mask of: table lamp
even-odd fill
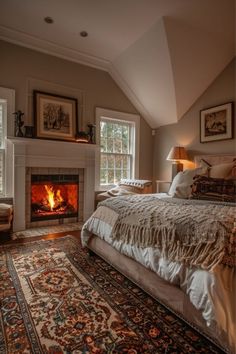
[[[183,164],[179,161],[182,160],[188,160],[188,156],[186,151],[184,147],[177,146],[173,147],[172,147],[167,157],[167,160],[172,161],[172,181],[178,172],[183,171]]]

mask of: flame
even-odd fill
[[[52,186],[44,185],[45,188],[48,194],[48,200],[50,207],[51,211],[53,211],[53,208],[55,204],[54,197],[54,193],[53,188]]]
[[[60,189],[58,189],[56,193],[57,200],[60,202],[64,201],[63,200],[63,198],[62,198]]]
[[[44,185],[44,186],[46,190],[48,195],[47,197],[51,212],[55,206],[56,202],[59,203],[57,202],[61,203],[63,200],[60,189],[57,190],[55,196],[55,190],[54,192],[53,186],[48,185]]]

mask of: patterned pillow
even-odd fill
[[[195,176],[194,181],[192,185],[192,189],[190,198],[195,199],[199,199],[214,200],[219,201],[232,202],[236,203],[236,179],[211,178],[205,176],[201,176],[197,175],[199,176]]]

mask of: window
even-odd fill
[[[3,195],[4,191],[4,185],[5,179],[4,181],[4,176],[5,168],[4,170],[5,144],[5,134],[6,136],[5,130],[5,126],[7,110],[7,105],[6,100],[4,100],[0,99],[0,195]]]
[[[14,135],[14,118],[12,114],[15,110],[15,90],[6,88],[0,87],[0,196],[11,196],[13,187],[12,184],[12,175],[11,171],[12,165],[8,158],[7,160],[6,153],[7,153],[5,143],[5,139],[7,135],[12,136]],[[7,178],[4,176],[8,176]]]
[[[100,148],[98,174],[99,185],[101,189],[106,189],[119,182],[123,178],[131,178],[138,177],[138,148],[139,126],[139,116],[130,114],[97,108],[96,113],[97,119],[96,123],[97,129],[97,141],[100,146]]]

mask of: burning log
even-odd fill
[[[61,218],[64,214],[66,218],[67,217],[76,216],[77,214],[77,189],[72,189],[71,185],[51,184],[50,182],[46,184],[37,184],[33,185],[32,189],[31,204],[31,220],[35,221],[40,219]],[[73,204],[75,198],[75,205]]]

